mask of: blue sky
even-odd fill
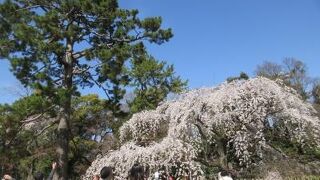
[[[167,61],[175,66],[177,74],[189,81],[190,88],[194,88],[217,85],[230,76],[238,75],[241,70],[252,76],[256,66],[266,60],[280,62],[286,57],[294,57],[301,60],[307,64],[310,76],[320,76],[320,1],[314,0],[236,0],[203,0],[199,1],[189,0],[120,0],[120,6],[124,8],[139,9],[140,17],[159,16],[163,17],[163,27],[172,27],[175,36],[168,42],[162,45],[148,45],[148,51],[158,59]],[[11,102],[18,97],[7,89],[16,85],[17,81],[8,70],[8,63],[0,60],[0,103]],[[98,89],[86,89],[83,93],[96,93],[103,94]]]

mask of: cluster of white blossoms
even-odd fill
[[[258,77],[244,81],[236,81],[229,83],[224,83],[214,88],[204,88],[190,91],[170,101],[165,101],[154,110],[141,112],[136,114],[120,128],[120,138],[122,145],[118,150],[109,153],[103,157],[96,159],[88,169],[83,179],[89,179],[94,174],[99,174],[100,169],[104,166],[111,166],[115,169],[114,173],[116,179],[125,179],[134,163],[138,162],[145,167],[148,167],[150,177],[161,168],[168,170],[173,167],[182,167],[182,175],[185,171],[190,176],[201,176],[203,173],[201,164],[197,160],[199,155],[203,148],[201,143],[205,140],[212,144],[218,143],[222,139],[228,141],[225,145],[226,153],[232,153],[242,167],[252,163],[252,157],[263,157],[263,148],[267,142],[265,135],[265,129],[280,125],[289,141],[296,142],[302,144],[313,141],[314,145],[319,146],[319,137],[320,121],[315,115],[315,111],[309,103],[303,101],[293,89],[285,86],[280,82],[273,81],[262,77]]]
[[[147,143],[152,141],[156,139],[160,136],[161,136],[161,133],[165,133],[168,128],[168,119],[163,118],[161,114],[160,114],[155,111],[146,111],[133,115],[130,121],[132,123],[125,123],[120,129],[120,141],[123,142],[131,138],[136,142],[143,142]],[[144,117],[149,117],[143,121],[140,120],[146,118]]]

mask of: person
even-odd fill
[[[37,172],[36,174],[35,172],[34,179],[35,180],[44,180],[44,174],[41,172]]]
[[[11,175],[5,174],[2,179],[3,180],[16,180],[10,176]]]
[[[93,180],[99,180],[99,178],[100,180],[99,175],[94,175],[93,178]]]
[[[55,162],[52,163],[52,168],[50,173],[47,179],[48,180],[52,180],[53,178],[53,176],[56,171],[57,167],[57,163]]]
[[[99,179],[99,175],[95,175],[93,176],[93,180],[99,180],[101,178],[103,180],[113,180],[113,175],[112,168],[107,166],[105,166],[101,169],[100,173],[100,177]]]
[[[221,171],[223,172],[219,172],[218,175],[218,180],[233,180],[231,176],[225,171]]]
[[[154,178],[155,180],[159,180],[160,178],[160,174],[157,170],[154,174]]]
[[[52,163],[52,168],[50,173],[47,179],[48,180],[52,180],[53,178],[53,176],[57,168],[57,163],[55,162]],[[38,172],[34,175],[34,179],[37,180],[44,180],[45,178],[44,179],[44,174],[42,172]]]
[[[144,178],[144,170],[143,166],[142,166],[137,163],[135,163],[131,169],[129,173],[129,179],[132,180],[143,180]]]

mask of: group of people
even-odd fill
[[[100,177],[99,175],[95,175],[93,176],[93,180],[113,180],[113,171],[111,167],[106,166],[102,168],[100,172]]]
[[[139,164],[134,164],[134,165],[131,169],[129,173],[128,178],[130,180],[144,180],[144,170],[143,166],[137,165]],[[93,176],[93,180],[112,180],[114,179],[113,172],[112,168],[108,166],[106,166],[102,168],[100,172],[100,175],[95,175]]]
[[[128,180],[145,180],[149,176],[148,171],[148,166],[146,169],[142,166],[137,163],[135,163],[128,173]],[[94,175],[92,180],[113,180],[114,178],[113,171],[112,167],[110,167],[106,166],[102,168],[100,172],[100,175]],[[157,171],[157,172],[154,173],[153,178],[156,180],[166,179],[170,180],[174,180],[175,179],[171,176],[170,176],[167,178],[163,177],[161,173]]]
[[[55,162],[52,163],[52,168],[50,173],[48,177],[46,179],[44,173],[40,172],[38,172],[33,175],[33,179],[36,180],[52,180],[53,178],[53,176],[57,168],[57,163]],[[5,174],[2,179],[3,180],[16,180],[13,177],[7,174]]]
[[[136,163],[131,169],[129,172],[128,176],[128,180],[145,180],[148,175],[145,171],[143,166],[140,165]],[[102,168],[100,172],[100,175],[95,175],[93,176],[93,180],[112,180],[114,179],[113,172],[112,168],[107,166],[106,166]],[[156,171],[153,176],[153,179],[156,180],[160,180],[164,179],[169,180],[174,180],[174,177],[170,175],[165,177],[162,176],[162,173]],[[222,171],[218,173],[218,180],[232,180],[232,178],[228,172],[226,171]],[[188,180],[193,179],[186,176],[180,178],[183,180]]]
[[[146,175],[144,168],[144,167],[136,163],[133,166],[129,172],[128,177],[129,180],[144,180]],[[94,175],[92,180],[113,180],[114,178],[113,171],[112,167],[106,166],[101,169],[101,170],[99,175]],[[53,161],[51,171],[49,175],[46,179],[47,180],[52,180],[55,172],[57,168],[57,163]],[[174,179],[171,175],[167,178],[163,178],[159,172],[158,171],[153,174],[155,180],[165,179],[174,180]],[[218,179],[221,180],[232,180],[232,178],[227,174],[219,172],[218,175]],[[37,172],[33,177],[34,180],[45,180],[45,175],[41,172]],[[10,176],[10,175],[7,174],[3,176],[2,180],[16,180]],[[186,178],[181,178],[188,180],[187,176]]]

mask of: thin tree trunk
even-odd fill
[[[219,162],[222,167],[225,168],[227,167],[227,162],[226,149],[225,144],[226,146],[225,140],[222,138],[218,138],[217,143],[216,141],[217,145],[217,151],[219,155]]]

